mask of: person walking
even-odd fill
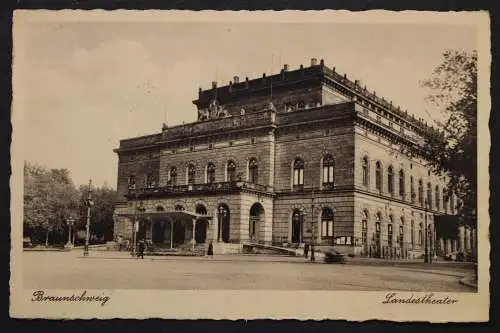
[[[309,243],[306,242],[304,246],[304,256],[307,260],[308,257],[309,249]]]
[[[145,246],[144,241],[141,240],[139,243],[138,249],[137,258],[141,257],[141,259],[144,259],[144,254]]]
[[[207,256],[209,257],[213,257],[213,245],[211,241],[210,240],[207,251]]]

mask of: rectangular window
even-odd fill
[[[328,221],[328,237],[333,237],[333,221]]]

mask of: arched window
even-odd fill
[[[293,212],[292,217],[292,225],[291,242],[294,243],[301,243],[302,241],[303,227],[304,214],[301,210],[297,209],[296,208]]]
[[[432,209],[433,205],[432,204],[432,186],[430,182],[428,182],[427,187],[427,208],[428,208]]]
[[[207,211],[206,207],[202,204],[197,204],[195,208],[195,213],[202,215],[207,215]]]
[[[169,184],[174,185],[176,185],[177,181],[177,171],[176,167],[171,167],[170,171],[169,172]]]
[[[368,243],[368,229],[367,225],[368,219],[368,211],[366,210],[363,211],[362,220],[362,233],[361,238],[362,244],[366,246]]]
[[[334,235],[333,228],[334,228],[333,221],[333,213],[332,209],[328,207],[324,207],[322,211],[321,221],[321,235],[322,239],[333,239]]]
[[[253,159],[250,159],[248,168],[249,174],[249,182],[252,183],[258,183],[258,164],[256,159],[255,158],[251,158]]]
[[[442,193],[443,207],[446,214],[448,211],[448,200],[447,195],[446,188],[443,188]]]
[[[184,211],[184,207],[182,205],[178,204],[177,203],[174,207],[174,210],[177,211]]]
[[[439,195],[440,197],[440,193],[438,185],[436,185],[435,188],[435,201],[436,209],[439,210],[440,210],[440,203],[441,201]]]
[[[411,203],[415,203],[415,199],[416,195],[414,185],[414,180],[413,176],[410,176],[410,185],[411,199]]]
[[[368,186],[369,184],[369,173],[368,158],[369,157],[365,156],[362,161],[362,183],[364,186]]]
[[[421,178],[419,181],[418,190],[418,192],[419,202],[422,207],[424,205],[423,182]]]
[[[304,162],[301,158],[297,158],[294,160],[293,167],[293,185],[296,186],[303,186],[304,182]]]
[[[193,164],[189,164],[187,168],[187,181],[188,185],[193,185],[195,182],[195,167]]]
[[[305,107],[305,102],[303,101],[299,101],[298,104],[298,109],[304,109]]]
[[[376,189],[380,191],[382,190],[382,173],[381,164],[378,160],[376,163],[375,177],[376,185]]]
[[[403,170],[401,169],[399,172],[399,195],[402,200],[406,199],[405,198],[405,175]]]
[[[226,168],[227,174],[227,181],[232,182],[236,181],[236,165],[234,161],[230,160],[229,160],[227,164],[227,170]]]
[[[215,171],[216,169],[214,164],[210,162],[207,166],[207,183],[211,183],[215,182]]]
[[[387,237],[388,235],[388,246],[391,247],[393,246],[393,218],[391,214],[389,217],[389,222],[387,232],[388,232]]]
[[[389,193],[392,197],[394,194],[394,177],[393,168],[394,167],[390,166],[388,168],[388,173],[387,178],[388,182],[387,187]]]
[[[324,156],[323,161],[323,184],[333,185],[334,181],[334,162],[333,157],[329,154]]]

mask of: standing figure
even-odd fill
[[[210,242],[208,246],[207,252],[207,256],[212,257],[213,257],[213,245],[211,241]]]
[[[141,240],[139,243],[138,248],[137,258],[141,257],[141,259],[144,259],[144,254],[145,246],[144,241]]]
[[[308,258],[309,248],[309,243],[306,242],[304,248],[304,257],[307,258]]]

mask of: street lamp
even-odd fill
[[[91,208],[94,204],[93,200],[92,199],[92,189],[91,187],[92,183],[90,178],[89,180],[88,195],[86,201],[85,199],[85,203],[87,207],[87,212],[86,231],[86,235],[84,249],[84,256],[88,256],[89,252],[89,246],[90,230],[90,226]]]
[[[144,208],[143,203],[142,200],[139,204],[139,206],[137,206],[137,201],[136,203],[134,216],[133,235],[133,239],[132,256],[135,256],[136,254],[137,234],[138,230],[139,222],[137,218],[138,212],[142,212],[141,213],[145,211],[145,206]]]
[[[68,225],[68,241],[66,245],[67,248],[69,248],[73,246],[72,241],[72,237],[71,239],[72,233],[72,228],[74,221],[72,217],[73,216],[69,216],[66,221]]]

